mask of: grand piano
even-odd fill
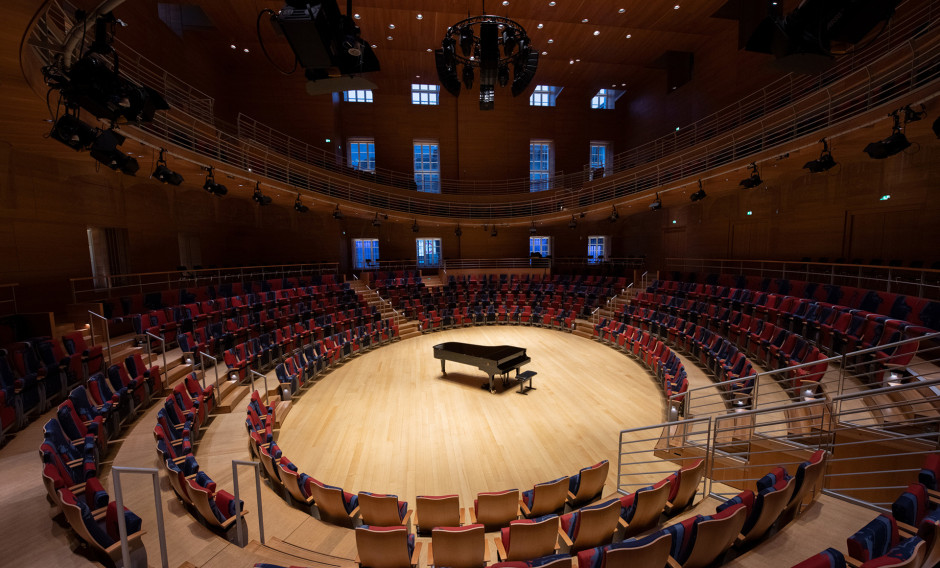
[[[525,348],[510,346],[487,346],[455,342],[447,342],[433,346],[434,357],[441,360],[442,374],[446,375],[445,362],[450,361],[477,367],[489,376],[489,392],[494,392],[493,380],[495,375],[507,376],[514,368],[518,376],[520,367],[532,361],[527,357]]]

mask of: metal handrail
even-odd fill
[[[219,374],[218,367],[219,363],[218,359],[201,351],[200,352],[200,362],[203,372],[202,385],[205,390],[205,376],[206,372],[205,359],[210,359],[214,362],[215,380],[215,393],[214,397],[217,404],[221,401],[219,397],[221,396],[220,389]]]
[[[152,360],[152,355],[151,338],[158,340],[161,344],[161,349],[163,361],[163,369],[166,370],[168,369],[166,356],[166,343],[165,339],[152,333],[148,331],[144,334],[147,340],[147,344],[148,358]]]
[[[260,465],[257,461],[232,460],[232,472],[234,488],[234,496],[236,508],[236,527],[239,546],[244,547],[243,526],[242,505],[241,505],[238,472],[238,466],[247,466],[252,467],[255,475],[255,484],[258,512],[260,540],[261,544],[265,544],[265,537],[263,519],[262,499],[261,492]]]
[[[103,321],[104,325],[108,364],[111,364],[112,355],[111,350],[110,331],[108,327],[108,319],[101,315],[96,313],[91,310],[87,310],[90,317],[89,322],[90,341],[94,345],[98,343],[95,340],[94,325],[95,317]]]
[[[128,536],[125,515],[121,513],[124,511],[123,491],[121,481],[121,474],[141,474],[151,476],[153,484],[153,491],[162,563],[163,568],[169,568],[166,539],[165,526],[163,515],[163,504],[159,481],[158,470],[151,468],[135,468],[115,466],[112,469],[112,482],[115,495],[118,525],[122,552],[123,566],[128,567],[132,566],[128,544]]]
[[[627,494],[629,485],[645,485],[646,482],[624,483],[623,479],[634,474],[626,472],[627,464],[626,457],[638,454],[648,454],[657,452],[656,444],[665,436],[671,439],[681,435],[684,439],[682,446],[667,446],[673,458],[681,461],[699,458],[681,457],[675,448],[683,449],[688,448],[704,449],[706,456],[711,454],[713,417],[703,417],[662,423],[661,424],[621,430],[619,435],[617,491],[622,494]],[[667,460],[657,458],[638,461],[630,460],[629,465],[661,464]],[[674,469],[650,471],[644,468],[644,475],[672,474]],[[648,437],[631,440],[624,439],[644,432],[657,433]],[[704,434],[704,444],[691,442],[688,437],[694,436],[696,440]],[[703,496],[708,494],[707,476],[703,476]],[[646,446],[639,449],[625,451],[624,448],[637,445]],[[696,431],[696,427],[706,424],[705,431]],[[710,468],[706,462],[706,473]]]
[[[256,376],[260,377],[263,381],[265,389],[265,404],[270,404],[269,397],[269,393],[267,379],[267,374],[262,374],[258,372],[253,369],[249,369],[251,378],[251,389],[252,391],[256,390],[254,386],[254,381],[253,377]]]

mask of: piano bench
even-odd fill
[[[520,394],[528,394],[528,390],[535,390],[535,388],[532,384],[533,378],[537,373],[531,370],[520,373],[515,377],[518,382],[519,386],[519,391],[516,391]],[[525,383],[528,380],[528,385],[526,388]]]

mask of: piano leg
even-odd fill
[[[442,375],[446,376],[445,364],[445,360],[443,359],[441,359],[441,365]]]
[[[495,389],[493,384],[494,376],[495,375],[491,374],[489,376],[489,390],[491,393],[495,393]]]

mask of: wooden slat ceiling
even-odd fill
[[[593,89],[625,84],[642,79],[666,51],[696,52],[717,36],[730,43],[737,43],[737,21],[710,17],[728,0],[621,0],[611,1],[557,0],[552,8],[547,0],[510,0],[509,6],[493,0],[485,3],[486,13],[513,18],[525,27],[535,47],[544,53],[534,83],[566,87],[577,86]],[[378,0],[356,0],[351,4],[364,38],[373,43],[383,71],[366,76],[381,87],[400,90],[418,75],[428,82],[437,82],[433,55],[426,50],[438,48],[446,28],[469,15],[481,15],[484,3],[455,0],[410,0],[392,3]],[[231,43],[260,54],[256,30],[256,18],[263,9],[279,10],[285,3],[277,0],[255,0],[236,2],[209,0],[197,2],[216,28],[184,33],[184,41],[206,56],[231,61]],[[132,26],[120,36],[136,45],[146,42],[147,27],[161,24],[157,18],[155,1],[127,2],[115,11]],[[275,37],[266,22],[262,22],[262,36],[273,59],[285,66],[293,60],[285,39]],[[239,71],[250,74],[252,65],[267,64],[262,57],[250,57]],[[346,12],[345,2],[340,2],[340,10]]]

